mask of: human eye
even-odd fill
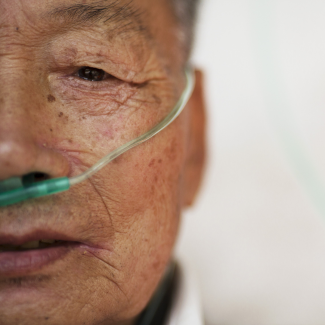
[[[67,87],[73,89],[83,91],[101,92],[106,91],[110,91],[116,88],[116,86],[120,86],[124,84],[123,80],[117,77],[112,74],[105,71],[104,68],[96,67],[89,65],[75,65],[71,69],[69,74],[69,70],[65,73],[59,74],[57,80],[60,80],[63,87]]]
[[[97,82],[102,81],[108,78],[110,75],[105,72],[104,70],[87,66],[86,66],[79,68],[76,75],[80,78],[87,81]]]

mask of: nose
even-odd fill
[[[29,87],[28,83],[16,82],[13,80],[10,82],[1,82],[4,86],[0,90],[0,180],[7,179],[13,177],[22,177],[33,174],[37,180],[66,176],[69,172],[69,165],[67,159],[59,152],[51,147],[51,145],[44,145],[44,139],[49,139],[46,133],[42,119],[43,114],[40,113],[42,109],[41,96],[32,96],[38,93]],[[0,81],[2,79],[0,74]]]
[[[68,174],[69,168],[67,161],[61,154],[50,149],[42,147],[36,143],[31,137],[24,137],[25,134],[22,129],[16,129],[8,134],[4,134],[1,131],[0,142],[0,180],[6,179],[14,176],[23,177],[33,173],[35,178],[40,180],[45,179],[65,176]],[[12,133],[18,133],[13,135]]]

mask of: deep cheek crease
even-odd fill
[[[105,248],[101,248],[91,247],[84,245],[79,246],[79,251],[82,255],[83,256],[91,258],[95,258],[112,268],[119,271],[119,270],[116,266],[111,263],[110,263],[108,259],[113,257],[112,256],[114,255],[112,247],[110,244],[105,244]]]

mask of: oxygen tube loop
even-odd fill
[[[186,84],[185,88],[180,98],[171,112],[159,123],[149,131],[133,140],[132,140],[112,151],[87,170],[81,174],[70,178],[66,177],[52,179],[43,181],[29,183],[24,183],[20,177],[13,177],[0,182],[0,207],[11,205],[28,199],[40,197],[66,191],[72,186],[77,184],[87,179],[97,172],[113,160],[122,154],[148,140],[161,131],[174,121],[181,113],[190,98],[194,88],[195,82],[195,77],[193,69],[190,67],[185,68]]]

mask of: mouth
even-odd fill
[[[5,277],[5,278],[9,277],[27,275],[39,270],[44,267],[57,261],[64,258],[67,253],[73,249],[82,245],[83,244],[73,241],[43,238],[45,239],[35,239],[26,241],[18,240],[13,240],[13,239],[5,241],[4,238],[1,238],[0,247],[0,278]]]
[[[39,249],[43,249],[58,246],[68,242],[65,242],[60,240],[48,239],[43,239],[39,240],[36,240],[27,242],[20,245],[6,244],[0,245],[0,253],[5,252],[10,252],[25,251]]]

